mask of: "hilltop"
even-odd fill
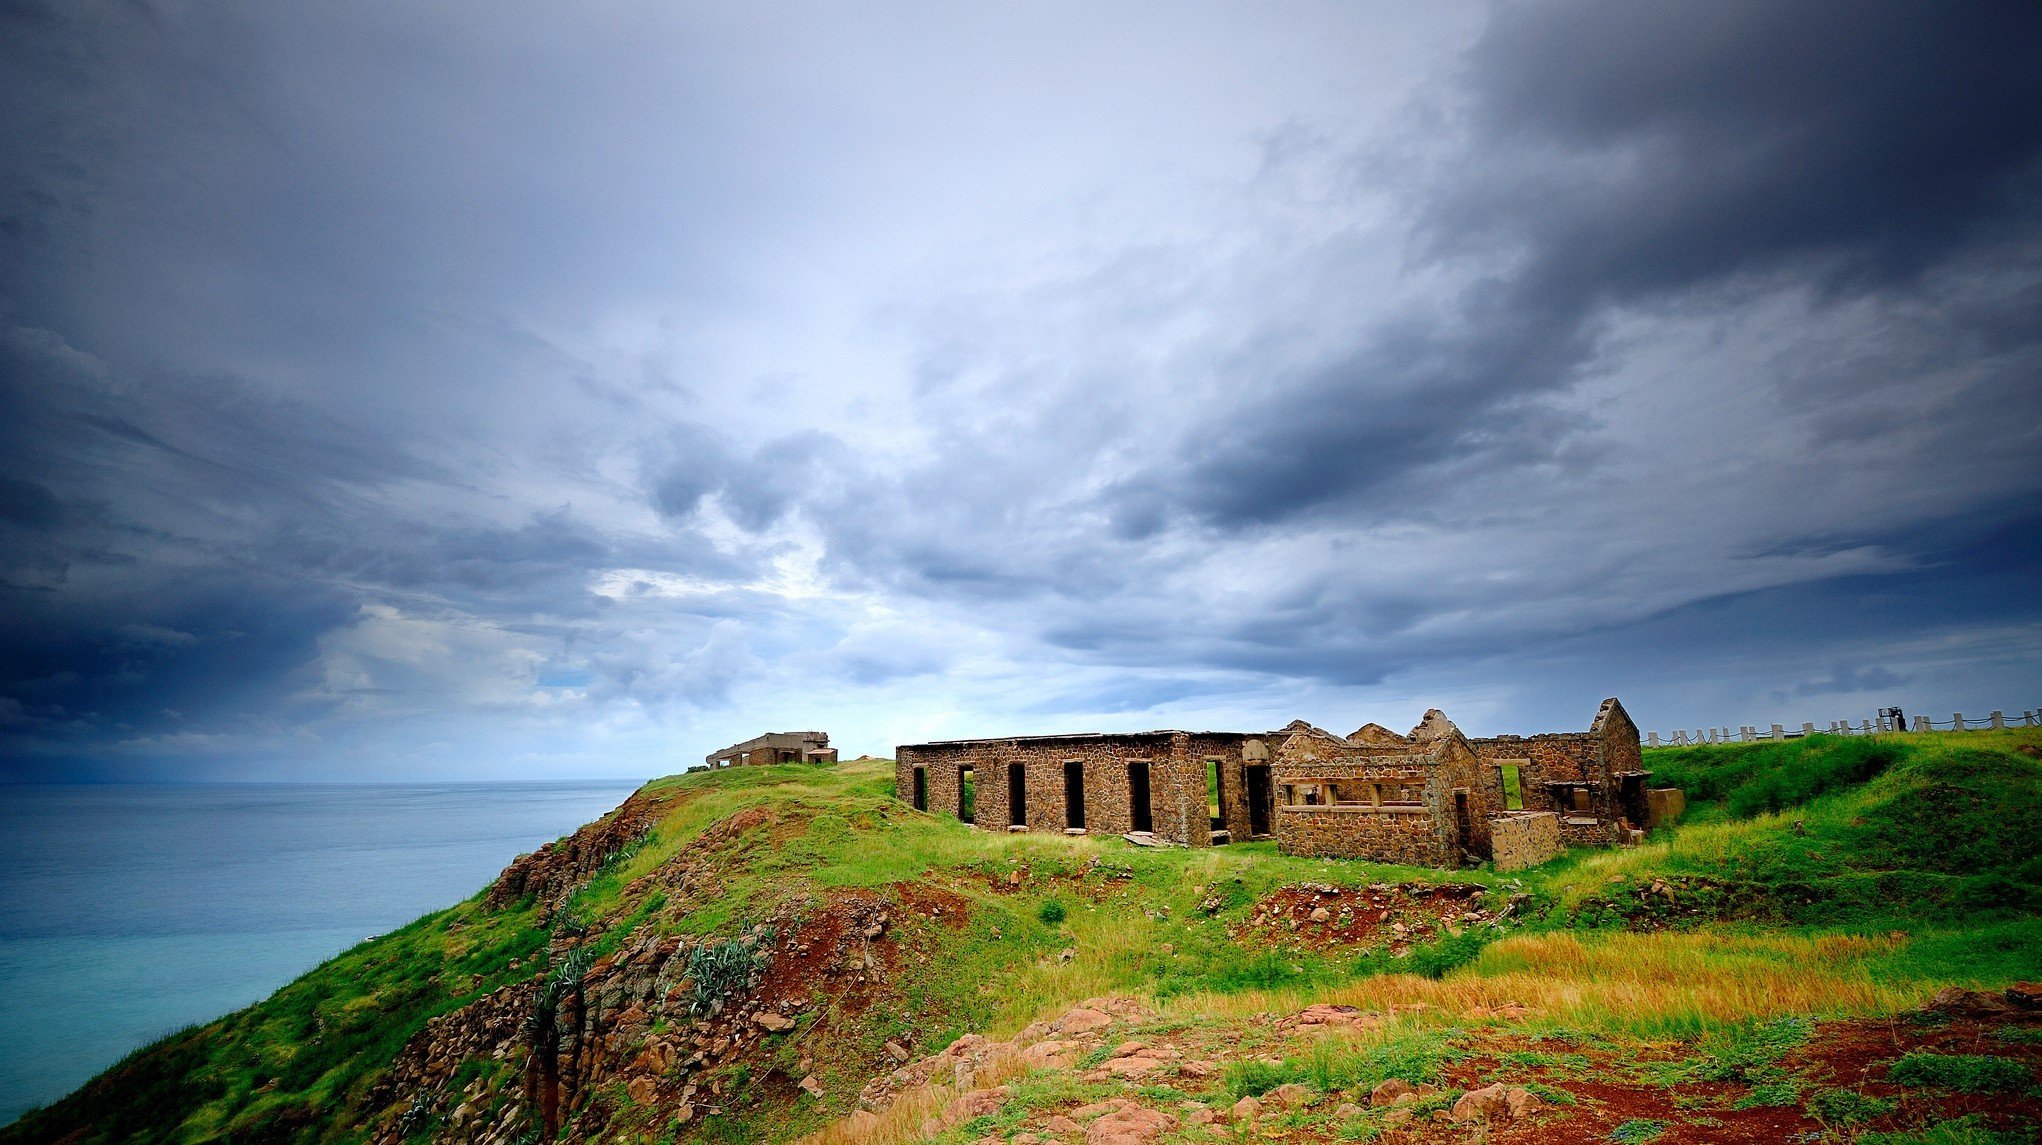
[[[1690,795],[1688,817],[1632,848],[1583,852],[1510,876],[1286,857],[1265,842],[1206,849],[1132,847],[1120,840],[984,833],[896,802],[889,761],[737,768],[653,781],[600,821],[515,863],[476,897],[343,953],[259,1004],[142,1049],[65,1100],[0,1131],[0,1142],[522,1142],[550,1121],[569,1142],[767,1141],[1385,1141],[2029,1141],[2041,1122],[2042,1000],[2018,985],[2042,976],[2042,732],[2010,729],[1647,750],[1647,767]]]

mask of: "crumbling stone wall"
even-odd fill
[[[1655,788],[1648,791],[1649,806],[1647,827],[1657,827],[1670,824],[1678,819],[1685,809],[1684,792],[1677,788]]]
[[[1520,870],[1546,862],[1560,854],[1564,847],[1559,817],[1551,812],[1512,812],[1496,819],[1492,825],[1492,849],[1495,868],[1499,871]]]
[[[1002,832],[1019,825],[1031,831],[1064,832],[1069,827],[1066,799],[1066,764],[1077,763],[1082,779],[1084,830],[1090,834],[1123,834],[1137,829],[1131,766],[1147,765],[1149,828],[1160,838],[1197,847],[1211,844],[1206,761],[1213,759],[1237,781],[1222,786],[1239,789],[1244,745],[1252,737],[1244,733],[1158,731],[1126,734],[1086,734],[955,741],[900,746],[896,752],[896,796],[911,803],[918,769],[925,777],[929,812],[958,815],[962,772],[970,768],[974,794],[971,821],[983,829]],[[1023,807],[1017,824],[1010,796],[1010,767],[1023,769]],[[1236,809],[1246,838],[1247,808],[1243,800]]]
[[[760,765],[797,762],[816,763],[835,763],[838,758],[837,750],[829,745],[829,735],[819,731],[767,733],[711,753],[704,758],[711,770],[731,766]]]
[[[1616,698],[1603,700],[1589,731],[1539,734],[1527,737],[1510,735],[1469,740],[1475,751],[1494,766],[1517,765],[1525,811],[1550,811],[1562,816],[1562,827],[1570,841],[1586,845],[1606,845],[1618,838],[1624,819],[1643,827],[1648,816],[1644,786],[1650,774],[1644,771],[1638,730]],[[1572,789],[1553,784],[1583,784],[1587,806],[1580,808],[1566,798]]]
[[[1481,759],[1456,729],[1425,742],[1356,743],[1310,727],[1294,730],[1277,754],[1275,779],[1280,789],[1276,831],[1279,848],[1291,854],[1346,857],[1449,868],[1490,855],[1492,846],[1490,820],[1504,811],[1501,786],[1495,769]],[[1364,801],[1342,794],[1342,802],[1314,806],[1298,803],[1296,793],[1307,785],[1338,791],[1350,784],[1371,791]],[[1384,790],[1418,795],[1415,803],[1381,795]]]
[[[1371,861],[1440,868],[1460,867],[1461,852],[1450,826],[1443,826],[1434,810],[1424,806],[1371,808],[1278,806],[1278,846],[1284,853],[1307,857],[1362,858]]]

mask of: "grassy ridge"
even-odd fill
[[[1577,854],[1515,877],[1294,858],[1265,843],[1196,850],[1131,848],[1119,840],[985,833],[895,802],[889,763],[749,768],[657,780],[644,790],[661,808],[653,833],[577,890],[565,912],[590,927],[600,950],[650,930],[690,936],[720,935],[848,889],[932,888],[964,901],[962,929],[924,928],[936,970],[905,981],[902,1008],[829,1034],[845,1043],[816,1056],[832,1099],[797,1109],[739,1106],[714,1129],[740,1138],[788,1136],[821,1125],[864,1080],[852,1067],[912,1028],[926,1045],[969,1031],[1011,1032],[1046,1010],[1106,992],[1146,993],[1184,1017],[1241,1014],[1328,999],[1373,1007],[1423,1002],[1444,1014],[1520,1000],[1556,1024],[1645,1035],[1703,1032],[1783,1015],[1884,1013],[1911,1005],[1939,986],[2042,976],[2042,766],[2011,749],[2042,735],[2015,731],[1808,740],[1647,751],[1655,779],[1690,791],[1690,821],[1631,849]],[[257,1005],[139,1052],[75,1096],[0,1132],[3,1145],[79,1135],[85,1141],[358,1141],[378,1074],[429,1018],[544,971],[545,921],[530,902],[490,911],[477,897],[345,952]],[[1279,887],[1304,881],[1349,886],[1452,879],[1545,903],[1515,934],[1438,935],[1408,957],[1244,943],[1227,934]],[[1660,878],[1721,902],[1700,916],[1626,914]],[[670,893],[642,876],[689,863],[692,891]],[[760,821],[743,833],[710,831],[748,810]]]
[[[1690,794],[1690,814],[1681,826],[1633,849],[1581,855],[1547,877],[1547,885],[1572,906],[1606,890],[1610,879],[1685,876],[1717,880],[1741,888],[1757,912],[1778,922],[1844,924],[1986,923],[2042,914],[2042,764],[2011,749],[2041,739],[2034,730],[1987,733],[1920,733],[1861,738],[1820,736],[1779,744],[1744,744],[1647,751],[1655,783],[1684,787]]]

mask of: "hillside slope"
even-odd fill
[[[616,1141],[958,1138],[1206,1139],[1227,1134],[1239,1098],[1277,1093],[1252,1128],[1276,1140],[1463,1139],[1478,1125],[1495,1140],[1776,1140],[1795,1131],[1846,1139],[1969,1117],[1939,1140],[2029,1139],[2038,1040],[2026,1012],[1983,994],[1917,1010],[1945,986],[2001,990],[2042,974],[2042,785],[2034,731],[1799,741],[1648,752],[1648,765],[1695,796],[1688,822],[1625,851],[1581,852],[1517,877],[1290,858],[1263,843],[1202,850],[1133,848],[1119,840],[994,835],[899,805],[886,762],[740,769],[653,781],[605,818],[513,865],[483,894],[341,954],[260,1004],[139,1051],[67,1099],[0,1131],[0,1142],[423,1142]],[[1494,1080],[1517,1104],[1452,1121],[1453,1102]],[[1441,1090],[1400,1106],[1369,1104],[1369,1092],[1392,1077]]]

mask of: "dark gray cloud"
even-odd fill
[[[1936,271],[2015,280],[2022,288],[1982,312],[1947,315],[1958,338],[1988,331],[2016,340],[2015,382],[2033,384],[2033,274],[2042,233],[2042,71],[2033,67],[2042,13],[2024,5],[1792,4],[1556,4],[1506,5],[1468,56],[1464,137],[1441,177],[1414,188],[1425,256],[1480,265],[1446,312],[1364,331],[1349,356],[1295,379],[1278,378],[1219,422],[1197,425],[1178,472],[1131,483],[1132,519],[1153,522],[1161,502],[1224,526],[1278,521],[1338,499],[1409,505],[1414,475],[1446,477],[1457,460],[1514,465],[1552,461],[1571,436],[1539,403],[1577,377],[1597,347],[1596,322],[1616,307],[1725,305],[1737,296],[1789,284],[1820,288],[1831,305],[1856,296],[1929,300],[1942,291],[1922,281]]]
[[[6,775],[510,773],[656,771],[769,725],[829,724],[854,750],[993,727],[1394,720],[1449,702],[1466,727],[1562,724],[1612,692],[1667,725],[1765,720],[1753,707],[1891,702],[1980,705],[2038,685],[2033,528],[2042,337],[2042,18],[2031,5],[1529,3],[1260,11],[1108,5],[776,11],[370,3],[329,10],[46,1],[0,13],[0,768]]]

